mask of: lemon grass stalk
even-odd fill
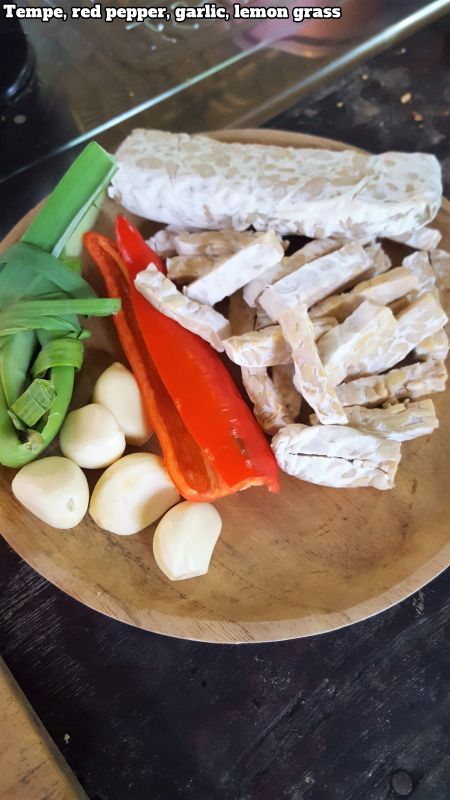
[[[104,198],[107,186],[115,170],[115,160],[96,144],[91,142],[83,151],[64,176],[29,227],[21,241],[0,256],[0,464],[18,468],[40,455],[56,436],[68,410],[73,391],[75,371],[80,368],[83,360],[83,340],[90,334],[82,329],[77,316],[105,316],[118,311],[121,301],[97,298],[93,290],[80,274],[81,239],[85,230],[93,225]]]

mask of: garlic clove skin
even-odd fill
[[[29,511],[45,523],[55,528],[62,529],[69,529],[78,525],[85,516],[89,502],[89,489],[86,477],[78,465],[71,460],[58,456],[53,456],[40,459],[30,463],[21,468],[12,481],[12,492],[19,502]]]
[[[90,515],[100,528],[119,535],[131,535],[143,530],[159,518],[172,506],[179,501],[180,496],[165,468],[162,460],[159,456],[149,453],[133,453],[122,458],[109,467],[100,478],[93,491],[89,508]]]
[[[183,501],[168,511],[157,526],[153,542],[153,551],[157,565],[168,578],[173,581],[186,579],[199,576],[207,573],[214,548],[221,532],[222,522],[220,515],[217,510],[212,504]]]
[[[109,410],[98,404],[93,403],[73,411],[68,414],[63,424],[60,435],[60,447],[63,454],[81,467],[89,469],[102,468],[108,466],[118,459],[123,454],[126,444],[124,433],[120,429],[115,417]]]
[[[153,432],[148,421],[138,384],[132,372],[119,362],[115,362],[102,373],[95,384],[93,395],[93,402],[101,405],[108,409],[114,416],[128,443],[135,446],[142,446],[151,436]]]

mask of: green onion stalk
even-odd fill
[[[20,241],[0,255],[0,464],[10,467],[20,467],[38,457],[55,438],[66,416],[73,392],[75,373],[82,366],[84,350],[83,341],[90,333],[81,327],[79,316],[105,316],[116,313],[120,308],[120,299],[99,298],[81,275],[82,234],[93,226],[105,196],[107,186],[116,168],[114,159],[95,143],[91,143],[82,152],[59,183]]]

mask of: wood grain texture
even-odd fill
[[[145,629],[179,637],[214,642],[258,642],[293,638],[336,629],[380,612],[417,590],[450,565],[450,533],[448,526],[450,476],[448,468],[450,437],[449,399],[447,394],[435,397],[441,427],[437,434],[405,444],[395,491],[382,493],[372,489],[334,490],[302,483],[283,475],[280,496],[268,495],[263,489],[253,489],[216,503],[225,524],[209,573],[201,578],[171,585],[159,571],[153,561],[151,529],[131,537],[117,537],[98,530],[88,518],[75,530],[64,532],[49,529],[21,508],[10,494],[11,470],[0,471],[0,530],[11,545],[35,569],[73,597],[110,616]],[[88,402],[94,379],[114,358],[122,358],[111,320],[92,322],[93,339],[88,345],[86,362],[73,397],[75,406]],[[344,147],[340,143],[293,133],[248,130],[215,134],[225,139],[317,147]],[[443,247],[450,248],[450,204],[445,202],[436,223],[444,234]],[[108,232],[116,208],[108,202],[99,225]],[[92,265],[87,263],[85,276],[100,289],[99,279]],[[4,246],[18,237],[26,222],[10,234]]]
[[[0,739],[0,800],[87,800],[87,797],[70,770],[2,659],[0,657],[0,718],[2,722],[2,735]]]

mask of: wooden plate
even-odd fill
[[[152,529],[130,537],[114,536],[97,529],[88,516],[78,528],[66,532],[48,528],[20,506],[9,492],[13,471],[0,469],[0,531],[16,552],[49,581],[87,605],[114,618],[151,631],[188,639],[229,643],[283,640],[337,629],[380,612],[415,592],[450,564],[450,398],[447,392],[434,398],[441,427],[433,435],[404,444],[395,490],[383,493],[372,489],[336,490],[306,484],[282,475],[280,496],[274,496],[259,487],[217,502],[224,523],[208,576],[171,584],[158,570],[152,557]],[[94,379],[113,359],[123,358],[111,320],[92,324],[94,332],[73,400],[76,406],[89,401]],[[328,140],[276,131],[226,131],[215,135],[222,139],[341,149],[345,145]],[[436,222],[444,236],[442,246],[450,249],[450,205],[446,200]],[[118,208],[108,201],[97,226],[108,232]],[[30,219],[30,215],[11,232],[3,247],[18,239]],[[86,277],[101,290],[100,280],[92,264],[86,264]]]

